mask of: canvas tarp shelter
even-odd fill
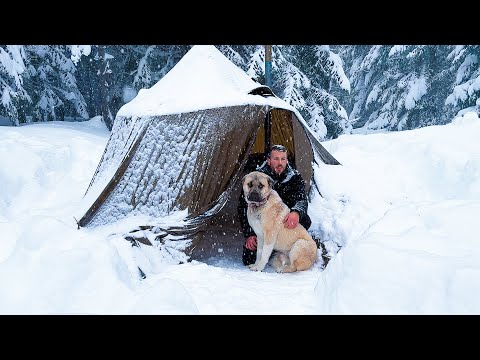
[[[289,150],[290,160],[302,174],[309,187],[312,176],[312,163],[317,160],[329,164],[338,164],[337,160],[327,152],[309,130],[298,111],[272,93],[270,89],[254,81],[213,46],[195,46],[151,89],[140,91],[136,98],[121,108],[117,114],[107,146],[85,195],[88,207],[78,223],[81,227],[93,227],[111,223],[133,215],[141,216],[143,228],[154,228],[165,217],[177,211],[187,211],[188,215],[184,222],[171,227],[156,227],[160,239],[169,234],[182,235],[192,240],[188,254],[199,258],[216,252],[222,245],[219,238],[230,239],[238,237],[240,228],[235,210],[240,182],[251,160],[263,161],[266,143],[285,145]],[[234,244],[230,248],[241,249],[242,241]],[[264,127],[267,121],[271,123],[271,129]],[[213,246],[208,239],[216,239]]]

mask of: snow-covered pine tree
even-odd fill
[[[303,107],[299,103],[297,106],[310,127],[320,140],[326,139],[335,138],[341,134],[350,133],[352,129],[347,112],[338,100],[334,91],[347,94],[350,92],[350,83],[344,72],[342,62],[339,56],[331,50],[329,45],[307,45],[301,46],[296,45],[289,46],[284,51],[291,65],[285,67],[292,69],[294,77],[300,78],[294,75],[297,67],[311,83],[304,81],[299,82],[308,86],[299,86],[300,95],[305,99],[305,103]],[[284,81],[288,83],[289,73],[288,70],[285,74]],[[299,65],[294,67],[294,63]]]
[[[78,88],[75,73],[76,69],[71,57],[71,47],[66,45],[29,45],[25,47],[28,60],[28,65],[27,70],[24,76],[25,86],[32,100],[33,107],[30,111],[35,121],[60,120],[66,116],[70,116],[74,117],[79,116],[83,119],[89,119],[86,102]]]
[[[454,85],[444,103],[455,112],[467,108],[474,108],[480,114],[480,45],[470,45],[468,46],[457,46],[447,55],[447,60],[451,62],[450,68],[454,68],[455,78]]]
[[[351,90],[349,95],[339,92],[334,88],[332,91],[337,97],[344,107],[349,115],[350,122],[357,127],[359,126],[359,122],[361,122],[359,104],[364,104],[368,94],[364,82],[368,77],[359,75],[359,69],[365,56],[369,53],[371,46],[367,45],[346,45],[342,46],[330,46],[341,58],[346,72],[347,70],[346,76],[350,79]],[[371,71],[370,76],[373,74],[373,70]]]
[[[87,112],[91,117],[101,115],[101,109],[99,95],[99,90],[98,61],[98,57],[95,55],[98,53],[98,49],[95,45],[91,45],[91,51],[85,56],[80,57],[76,61],[76,71],[75,73],[77,81],[77,86],[84,98],[87,106]]]
[[[272,69],[273,91],[298,109],[319,139],[328,139],[351,131],[351,127],[366,127],[372,129],[401,130],[449,122],[459,111],[467,108],[480,110],[480,45],[455,46],[451,45],[375,45],[343,45],[339,46],[293,45],[273,46]],[[0,49],[0,115],[10,118],[15,126],[21,122],[60,119],[64,116],[87,118],[101,113],[98,47],[92,45],[90,55],[78,47],[63,45],[2,45]],[[110,45],[105,47],[107,85],[103,96],[112,118],[121,106],[132,99],[141,88],[151,87],[167,73],[191,47],[190,45]],[[259,83],[264,83],[264,45],[219,45],[218,49]]]
[[[23,77],[26,67],[25,61],[26,57],[25,49],[23,45],[0,45],[0,115],[7,117],[12,121],[12,125],[18,126],[21,120],[25,123],[28,112],[26,108],[31,100],[30,96],[24,86]]]
[[[113,58],[109,63],[109,67],[111,71],[111,84],[108,89],[108,106],[112,114],[116,114],[121,106],[133,99],[141,88],[149,88],[159,81],[184,55],[189,50],[190,46],[186,45],[111,45],[106,47],[106,53]]]
[[[335,85],[343,91],[349,91],[349,82],[343,71],[341,59],[326,46],[298,45],[273,45],[272,50],[272,89],[276,95],[280,97],[299,110],[309,126],[320,140],[336,137],[342,133],[350,132],[351,128],[346,111],[331,92],[332,86]],[[264,73],[265,45],[238,45],[232,46],[224,45],[218,47],[220,51],[241,68],[251,77],[262,84],[265,84]]]
[[[352,86],[351,98],[339,94],[338,98],[345,106],[355,128],[364,126],[369,129],[402,130],[449,122],[459,111],[465,108],[478,106],[480,86],[478,61],[479,49],[477,45],[462,46],[444,45],[376,45],[372,46],[354,45],[334,47],[344,61]]]

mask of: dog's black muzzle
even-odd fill
[[[261,202],[263,199],[260,193],[251,191],[253,192],[250,192],[247,198],[249,201],[256,202]]]

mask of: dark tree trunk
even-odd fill
[[[113,126],[113,120],[112,115],[109,109],[108,88],[110,84],[108,83],[109,77],[107,73],[108,67],[107,61],[105,57],[105,45],[99,45],[98,53],[99,55],[99,73],[100,79],[99,83],[100,97],[100,102],[101,114],[104,122],[109,130],[111,130]]]

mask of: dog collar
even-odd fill
[[[260,207],[260,206],[264,205],[267,201],[270,195],[270,194],[260,202],[249,202],[248,206],[254,208]]]

